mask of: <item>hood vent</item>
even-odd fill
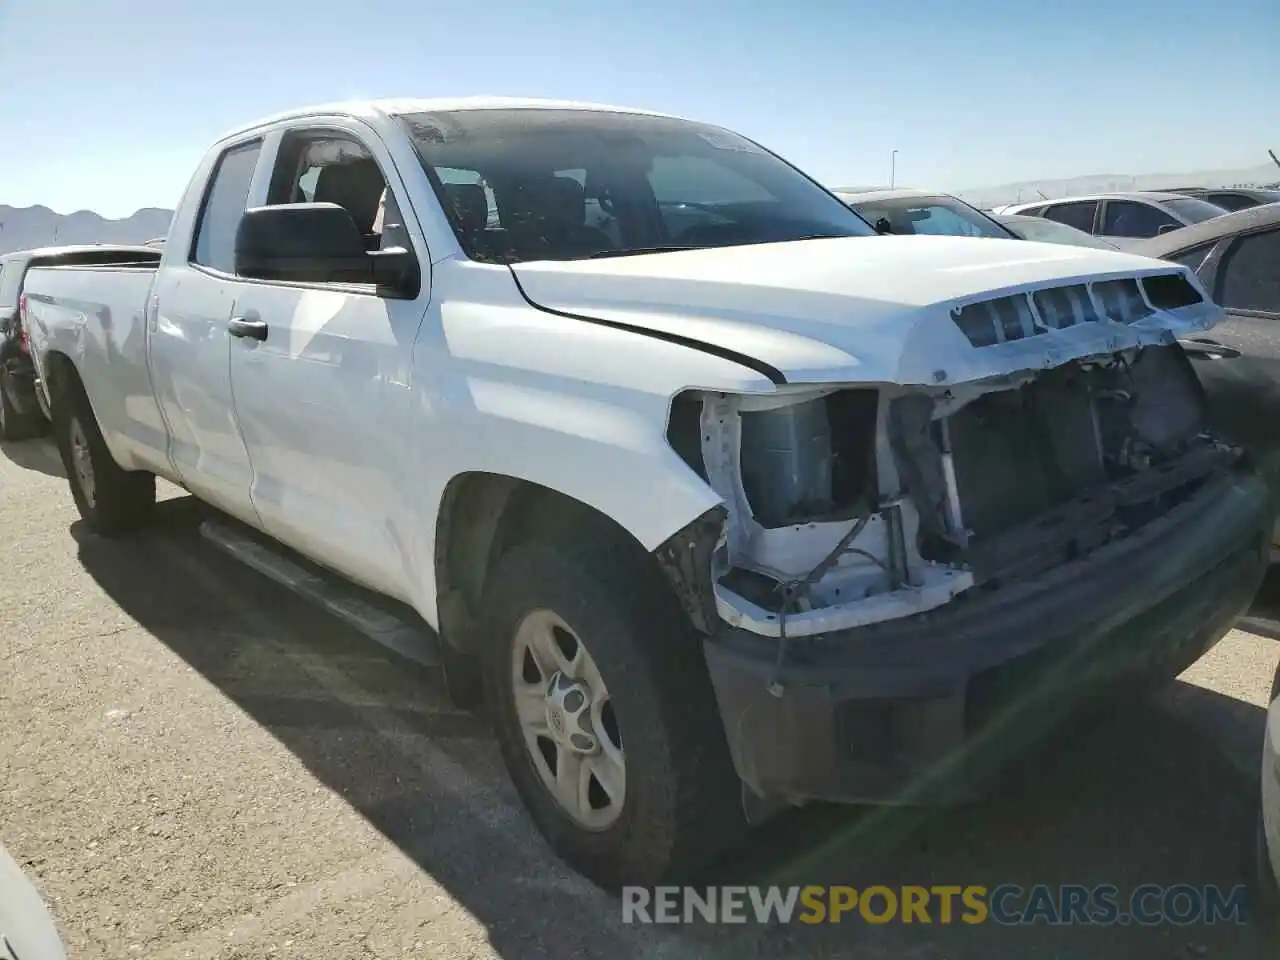
[[[1174,309],[1203,302],[1193,285],[1180,273],[1138,279],[1130,278],[1102,281],[1091,285],[1077,284],[1048,288],[966,305],[952,310],[952,319],[973,346],[980,347],[1037,336],[1050,330],[1060,330],[1105,319],[1124,324],[1132,324],[1151,316],[1159,309]]]

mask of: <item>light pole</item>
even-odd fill
[[[891,153],[891,170],[890,189],[894,188],[896,175],[896,155],[899,151],[895,148]]]

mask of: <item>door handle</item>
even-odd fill
[[[231,336],[241,338],[247,338],[259,341],[266,341],[268,336],[268,326],[266,322],[261,320],[252,320],[242,317],[234,317],[229,321],[228,330]]]

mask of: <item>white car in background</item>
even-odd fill
[[[1002,207],[999,213],[1036,216],[1068,225],[1089,234],[1106,239],[1121,249],[1127,249],[1138,241],[1220,216],[1227,212],[1223,208],[1199,199],[1173,194],[1153,192],[1121,192],[1058,199],[1049,201],[1042,200]]]

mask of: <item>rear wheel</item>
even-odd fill
[[[502,558],[487,590],[484,632],[487,697],[503,757],[517,789],[543,835],[570,865],[602,886],[647,885],[684,876],[721,851],[744,829],[739,781],[732,766],[697,636],[643,563],[628,563],[625,551],[537,543],[518,546]]]
[[[87,397],[77,380],[65,385],[65,392],[54,405],[55,436],[76,504],[84,521],[95,533],[110,537],[127,535],[143,526],[150,518],[156,500],[155,477],[151,473],[124,470],[116,463],[106,445]]]
[[[26,439],[36,436],[41,432],[42,423],[36,418],[21,412],[12,402],[10,393],[12,386],[10,374],[0,367],[0,439],[11,441]]]

